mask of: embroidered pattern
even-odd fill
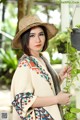
[[[31,93],[27,92],[28,93],[21,93],[16,95],[14,101],[12,103],[14,107],[15,107],[17,112],[23,120],[27,120],[26,117],[22,117],[25,116],[23,110],[25,105],[27,108],[27,104],[28,104],[32,101],[33,95]],[[30,108],[29,107],[29,109],[30,109]],[[30,114],[30,116],[31,116],[31,115]]]
[[[32,113],[34,112],[31,112],[26,118],[26,120],[33,120],[33,116]]]
[[[52,88],[49,75],[48,75],[44,69],[43,69],[41,65],[39,65],[38,61],[36,59],[29,56],[24,55],[20,60],[19,65],[19,67],[23,67],[22,66],[26,67],[27,66],[33,70],[35,70],[37,74],[40,74],[40,76],[46,79],[51,87],[52,90]]]
[[[35,114],[36,120],[54,120],[48,112],[43,108],[36,108],[35,110]]]
[[[43,66],[39,65],[38,60],[37,62],[35,58],[32,58],[32,60],[40,71],[40,76],[46,78],[46,79],[48,82],[51,87],[51,85],[50,78],[48,74],[46,72],[42,67]],[[52,87],[51,88],[52,90]]]
[[[27,108],[28,103],[29,105],[33,97],[32,93],[28,93],[30,92],[26,93],[23,93],[17,94],[13,102],[12,103],[14,107],[15,107],[17,112],[22,120],[33,120],[33,111],[31,111],[29,115],[26,116],[24,113],[23,108],[24,110],[24,106],[26,106]],[[34,109],[35,115],[35,119],[38,120],[54,120],[48,112],[43,108],[36,108]],[[31,108],[28,108],[29,111]]]

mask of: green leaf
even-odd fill
[[[65,120],[75,120],[76,116],[74,115],[76,114],[70,113],[69,112],[64,115]]]
[[[80,111],[80,109],[78,108],[71,108],[70,111],[72,113],[79,113]]]
[[[80,69],[77,69],[77,73],[80,73]]]

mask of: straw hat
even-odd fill
[[[38,16],[36,15],[27,15],[29,16],[25,16],[20,20],[19,25],[19,31],[14,38],[12,42],[12,48],[18,49],[22,49],[20,41],[20,37],[22,33],[23,33],[27,30],[35,26],[39,26],[39,25],[43,26],[47,29],[48,39],[48,40],[55,36],[58,30],[56,28],[53,24],[46,23],[42,22]]]

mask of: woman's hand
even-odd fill
[[[71,67],[67,66],[68,67],[65,67],[61,70],[59,74],[61,81],[63,81],[66,77],[70,78]]]
[[[70,97],[73,96],[69,93],[67,93],[60,91],[62,92],[59,92],[57,96],[57,100],[58,104],[60,104],[64,105],[69,104],[70,100]]]

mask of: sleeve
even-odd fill
[[[22,120],[26,118],[30,112],[32,112],[33,109],[31,107],[32,105],[35,101],[37,97],[38,96],[34,96],[33,93],[34,91],[33,86],[31,80],[32,82],[31,78],[31,74],[29,66],[24,61],[20,63],[19,64],[19,65],[16,70],[13,77],[11,86],[11,90],[12,104],[16,110]]]

